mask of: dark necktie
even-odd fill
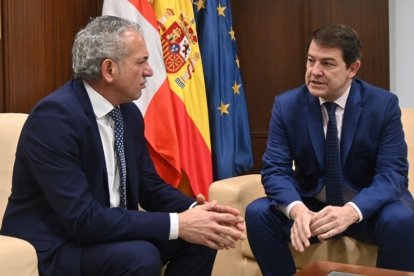
[[[124,137],[123,120],[119,107],[116,107],[111,111],[107,114],[114,120],[114,131],[115,149],[118,161],[119,170],[120,178],[119,190],[120,196],[120,207],[127,209],[126,196],[126,167],[123,137]]]
[[[336,108],[336,104],[332,102],[327,102],[323,104],[326,107],[328,115],[328,121],[325,145],[325,173],[324,182],[326,189],[326,201],[327,205],[342,206],[344,203],[343,194],[341,164],[338,135],[337,132],[337,126],[335,112]]]

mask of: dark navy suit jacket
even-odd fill
[[[393,201],[404,200],[413,201],[407,188],[408,180],[407,144],[405,143],[401,120],[401,113],[396,96],[390,92],[368,84],[357,79],[352,82],[344,113],[340,145],[343,171],[344,185],[356,193],[352,200],[360,209],[365,219],[370,217],[384,205]],[[262,180],[266,193],[276,207],[285,206],[304,197],[313,197],[322,189],[325,166],[324,162],[324,135],[320,103],[318,98],[311,95],[305,85],[276,97],[273,107],[267,148],[263,158]],[[291,169],[294,160],[295,170]]]
[[[17,149],[13,176],[12,191],[4,217],[1,234],[27,239],[35,248],[38,255],[40,273],[48,275],[79,275],[82,245],[130,240],[147,240],[160,247],[166,244],[169,237],[170,221],[168,212],[180,212],[188,208],[194,200],[183,195],[174,188],[162,181],[156,172],[147,150],[146,141],[144,137],[144,123],[142,115],[134,103],[120,105],[125,125],[125,148],[127,168],[127,194],[128,210],[117,208],[109,208],[109,196],[106,167],[101,140],[95,117],[88,95],[81,81],[73,80],[39,102],[32,111],[23,127]],[[138,212],[138,202],[145,209],[152,212]]]

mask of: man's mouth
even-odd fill
[[[311,80],[311,83],[315,85],[322,85],[323,83],[321,81],[315,80]]]

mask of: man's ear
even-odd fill
[[[348,69],[349,71],[349,77],[352,78],[356,75],[361,65],[361,61],[359,60],[356,61],[350,65]]]
[[[103,60],[101,68],[101,73],[103,78],[108,82],[112,82],[114,77],[114,74],[117,69],[117,64],[112,60],[108,58],[107,58]]]

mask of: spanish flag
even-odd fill
[[[154,72],[153,76],[147,79],[147,86],[140,99],[135,102],[143,114],[146,125],[145,133],[150,153],[158,173],[167,182],[176,187],[184,182],[188,182],[194,195],[201,193],[207,198],[208,188],[212,181],[212,162],[207,103],[202,63],[196,30],[192,2],[187,0],[155,0],[152,5],[146,0],[105,0],[102,14],[122,17],[139,23],[143,29],[147,48],[149,52],[149,62]]]

